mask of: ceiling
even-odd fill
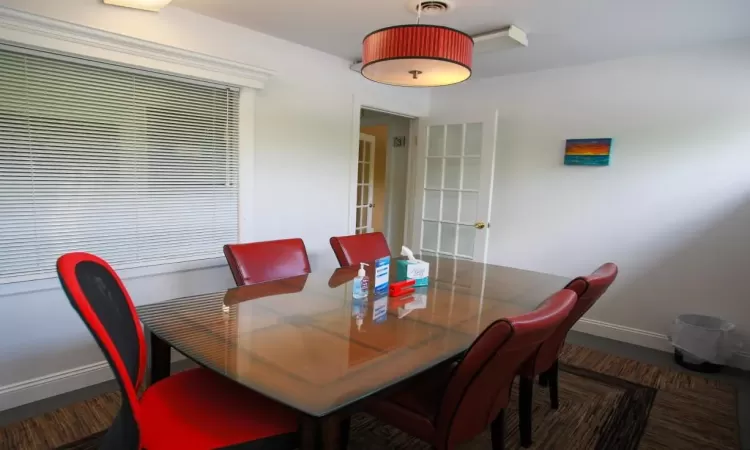
[[[513,24],[528,32],[529,46],[475,55],[474,77],[484,77],[546,69],[630,56],[674,50],[726,40],[750,37],[750,0],[455,0],[455,8],[445,15],[424,17],[422,23],[445,25],[459,29],[473,35]],[[361,40],[369,32],[386,26],[415,22],[415,16],[407,10],[406,0],[175,0],[172,5],[321,50],[353,61],[360,58]]]

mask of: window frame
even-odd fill
[[[235,87],[239,89],[238,171],[238,242],[253,241],[253,226],[252,222],[255,130],[254,126],[256,91],[264,88],[266,82],[275,74],[271,70],[126,36],[59,21],[20,11],[0,7],[0,20],[4,25],[0,30],[0,46],[17,52],[42,54],[46,57],[71,59],[89,64],[117,65],[129,70],[191,82]],[[222,257],[218,258],[169,260],[118,266],[118,271],[123,279],[222,267],[226,265]],[[0,296],[55,289],[59,287],[55,274],[20,277],[0,284]]]
[[[107,64],[101,63],[89,64],[87,60],[61,55],[52,55],[34,50],[24,51],[19,51],[15,48],[0,44],[0,51],[6,51],[12,54],[37,58],[37,62],[45,60],[57,60],[72,64],[74,71],[85,67],[94,66],[100,67],[109,72],[114,71],[126,77],[130,74],[135,74],[148,83],[152,83],[148,79],[160,79],[173,80],[185,85],[193,85],[206,86],[218,92],[224,92],[228,89],[237,92],[237,98],[232,100],[234,107],[238,108],[239,91],[236,87],[217,84],[197,83],[190,79],[181,79],[177,77],[156,75],[152,72],[146,72],[116,64]],[[41,123],[40,130],[44,130],[47,125],[59,130],[61,123],[71,130],[88,131],[91,126],[109,136],[101,138],[113,146],[116,138],[123,125],[130,126],[130,122],[117,125],[107,128],[105,123],[96,122],[93,118],[71,118],[67,117],[59,118],[53,115],[47,116],[35,116],[32,117],[35,123]],[[112,262],[118,270],[138,269],[150,267],[156,267],[156,272],[163,272],[166,268],[158,266],[167,266],[179,271],[183,264],[220,258],[222,248],[218,246],[215,251],[215,255],[155,258],[138,261],[118,262]],[[49,266],[49,270],[15,275],[7,275],[0,277],[0,286],[17,283],[30,282],[38,280],[53,279],[57,277],[52,259],[48,265],[46,261],[38,261]],[[151,144],[146,145],[147,149],[157,148],[157,140],[162,136],[156,131],[162,128],[157,126],[153,131],[149,126],[145,125],[140,129],[147,143],[151,136],[154,140]],[[239,182],[239,178],[230,181],[225,177],[220,186],[228,188],[234,188],[239,202],[239,186],[234,184]],[[146,152],[138,162],[147,166],[153,166],[152,155],[160,152]],[[38,135],[34,135],[33,140],[45,149],[44,140],[48,138],[48,133],[42,132]],[[237,164],[239,164],[239,146],[237,142],[238,134],[232,137],[226,136],[227,141],[237,146],[236,150]],[[94,158],[87,161],[91,163],[103,164],[101,168],[111,166],[110,162],[103,159]],[[149,106],[144,104],[142,121],[146,124],[149,122]],[[188,153],[185,155],[187,162],[199,162],[200,153],[195,155]],[[153,181],[149,177],[151,171],[147,170],[140,181],[147,185]],[[17,117],[25,124],[29,119],[28,113]],[[180,179],[180,174],[176,172],[168,175],[175,179]],[[232,130],[239,127],[240,119],[237,115],[237,123],[232,125]],[[239,238],[240,230],[237,222],[235,239]],[[96,175],[98,170],[91,166],[91,175]],[[46,162],[40,162],[39,169],[44,170]],[[61,179],[60,184],[72,183],[67,179]],[[239,166],[233,172],[239,177]],[[213,186],[212,182],[198,187]],[[172,144],[171,139],[161,144]],[[121,181],[126,182],[133,181],[126,178]],[[13,117],[12,109],[9,116]],[[66,66],[61,66],[63,72]],[[231,120],[228,115],[225,120]],[[195,135],[200,138],[201,133]],[[127,235],[126,237],[139,237]],[[150,135],[152,131],[157,133]],[[184,200],[187,204],[190,200]]]

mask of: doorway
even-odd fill
[[[381,208],[376,209],[380,213],[377,220],[374,219],[375,207],[375,182],[376,150],[379,156],[383,154],[382,148],[376,149],[376,143],[382,146],[381,136],[378,136],[364,133],[360,133],[359,144],[357,189],[356,222],[355,234],[369,233],[375,231],[375,224],[378,224],[378,231],[382,231],[382,215]],[[380,177],[382,170],[382,161],[377,161],[378,166],[378,174]],[[378,204],[382,204],[382,199],[378,198]],[[382,183],[378,182],[378,186],[382,189]],[[382,157],[377,159],[382,160]]]
[[[407,212],[408,202],[412,200],[408,194],[409,146],[411,125],[414,119],[384,112],[362,108],[360,114],[360,135],[359,144],[355,232],[359,234],[369,232],[382,232],[387,240],[392,254],[399,254],[405,239],[405,228],[409,222]]]

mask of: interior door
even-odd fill
[[[373,202],[374,190],[375,137],[370,135],[360,133],[359,146],[357,191],[356,222],[355,234],[373,232],[372,221]]]
[[[485,262],[487,257],[487,245],[490,232],[491,202],[497,134],[498,116],[496,111],[470,116],[420,119],[414,198],[412,243],[420,252]]]

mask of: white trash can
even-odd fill
[[[703,315],[691,314],[677,316],[670,331],[669,337],[675,350],[675,361],[679,364],[690,369],[705,372],[718,372],[726,363],[741,347],[741,341],[735,334],[735,325],[721,318]]]

